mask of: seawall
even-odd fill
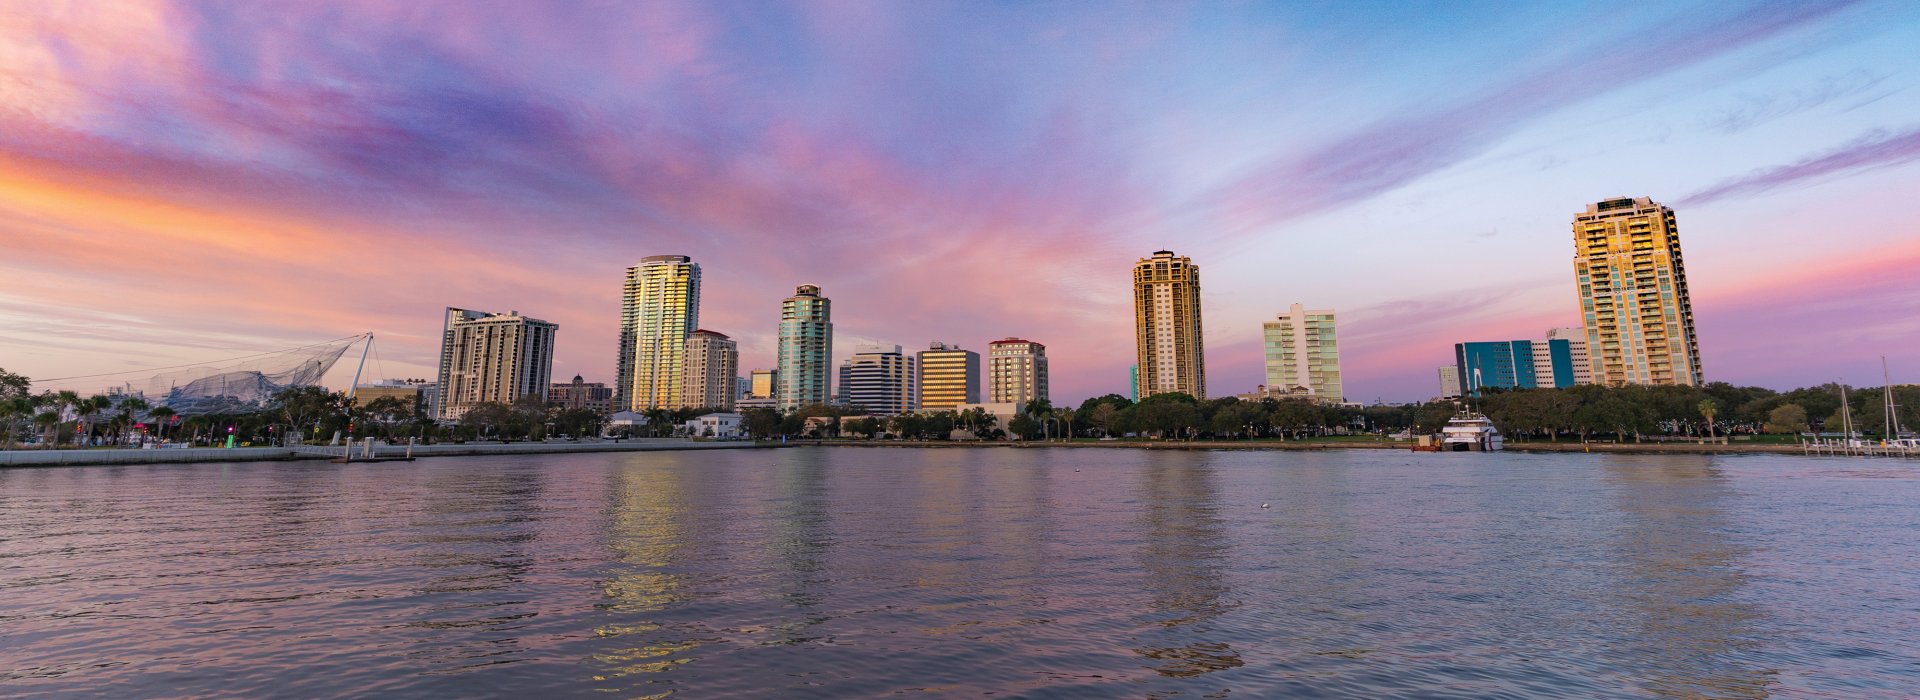
[[[290,447],[191,448],[187,449],[93,449],[0,451],[0,468],[136,464],[169,464],[307,460],[326,460],[340,457],[347,451],[345,446],[301,446]],[[722,449],[744,449],[773,446],[744,442],[699,442],[681,439],[641,439],[616,442],[581,442],[415,445],[411,455],[417,458],[457,456],[617,452]],[[373,456],[384,459],[399,458],[407,454],[407,446],[375,446]],[[360,459],[364,453],[357,445],[353,450],[354,459]]]

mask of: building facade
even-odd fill
[[[1202,335],[1199,270],[1188,257],[1176,257],[1171,251],[1162,250],[1137,262],[1133,271],[1137,355],[1139,376],[1137,394],[1142,398],[1157,394],[1179,392],[1205,399],[1204,353]]]
[[[771,369],[755,369],[750,371],[748,385],[746,389],[746,398],[755,399],[773,399],[777,392],[777,370]]]
[[[639,265],[628,268],[623,289],[619,355],[616,365],[615,404],[623,410],[641,411],[653,408],[674,408],[685,404],[683,381],[687,338],[698,328],[700,266],[685,255],[658,255],[643,258]]]
[[[585,409],[604,416],[613,411],[614,390],[603,383],[597,382],[591,383],[585,382],[582,376],[576,375],[570,383],[555,383],[549,386],[548,399],[549,405],[565,409]]]
[[[843,405],[864,409],[866,415],[891,416],[913,411],[919,404],[917,363],[915,356],[904,353],[900,345],[862,345],[839,368],[839,385]]]
[[[1048,382],[1048,362],[1045,345],[1033,341],[1009,337],[989,344],[987,377],[988,383],[988,403],[1025,405],[1034,401],[1050,400]]]
[[[802,406],[828,403],[831,396],[832,342],[831,303],[816,285],[800,285],[793,296],[783,300],[781,322],[779,330],[775,404],[783,412],[789,412]]]
[[[1592,383],[1614,386],[1631,384],[1703,386],[1704,382],[1674,210],[1649,199],[1620,197],[1591,204],[1573,222],[1576,282],[1588,341],[1589,363]]]
[[[446,311],[438,383],[438,420],[459,420],[472,406],[482,403],[510,403],[525,396],[539,396],[544,401],[550,382],[553,348],[558,325],[520,315],[517,311],[499,314],[448,307]]]
[[[1263,324],[1265,367],[1268,390],[1295,395],[1303,394],[1315,400],[1338,403],[1345,401],[1336,331],[1336,312],[1331,309],[1309,310],[1298,304],[1293,304],[1288,311]]]
[[[1479,396],[1482,389],[1565,388],[1574,385],[1573,361],[1570,342],[1563,339],[1540,341],[1525,340],[1458,343],[1455,347],[1458,395]]]
[[[932,342],[928,349],[918,353],[917,360],[919,375],[918,382],[920,394],[919,408],[923,410],[954,411],[960,405],[980,402],[981,363],[979,354],[959,347],[940,342]]]
[[[1457,365],[1446,365],[1438,368],[1438,372],[1440,388],[1439,398],[1445,399],[1458,398],[1461,394],[1461,385]]]
[[[686,360],[685,371],[681,381],[684,393],[682,407],[718,409],[722,411],[733,411],[737,398],[737,385],[738,353],[735,341],[721,333],[698,328],[686,341]]]
[[[1547,341],[1560,340],[1567,340],[1572,366],[1571,384],[1584,385],[1593,383],[1586,330],[1582,328],[1555,328],[1548,330],[1546,337]],[[1565,386],[1566,378],[1556,376],[1552,386]]]

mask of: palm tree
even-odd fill
[[[83,400],[75,391],[63,390],[55,394],[52,401],[58,413],[64,416],[68,409],[72,409],[77,413]],[[76,425],[75,437],[78,438],[78,426]]]
[[[1700,402],[1698,409],[1701,414],[1705,418],[1710,435],[1710,439],[1717,439],[1715,420],[1717,414],[1721,408],[1720,404],[1713,398],[1707,398]]]
[[[14,428],[22,419],[29,418],[33,415],[36,401],[33,397],[25,395],[8,398],[0,403],[0,432],[5,437],[0,440],[0,449],[11,446],[14,440]]]
[[[84,433],[79,437],[82,447],[86,447],[91,440],[91,434],[93,426],[92,417],[111,406],[111,398],[104,395],[94,395],[76,402],[75,409],[85,427]]]
[[[136,396],[123,399],[120,404],[123,444],[131,440],[131,435],[137,414],[149,408],[149,404],[141,397]]]
[[[33,417],[34,423],[42,429],[42,447],[51,449],[53,441],[58,437],[57,429],[62,420],[61,413],[54,411],[44,411]]]
[[[174,410],[164,405],[152,409],[149,413],[149,417],[158,422],[159,426],[159,439],[164,442],[166,438],[166,429],[171,421],[177,414]]]

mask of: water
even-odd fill
[[[0,470],[0,696],[381,696],[860,697],[902,694],[1022,697],[1895,697],[1920,695],[1920,464],[1840,458],[1068,450],[807,448],[753,451],[437,459],[402,465],[248,464]]]

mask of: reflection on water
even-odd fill
[[[0,690],[9,696],[380,696],[859,697],[928,694],[1028,697],[1920,697],[1920,615],[1911,602],[1920,541],[1910,535],[1920,482],[1913,471],[1829,459],[1088,450],[796,449],[774,451],[437,459],[402,466],[279,464],[0,470]]]
[[[1624,646],[1646,670],[1641,689],[1658,697],[1765,698],[1776,671],[1742,664],[1740,654],[1760,646],[1761,607],[1738,601],[1737,594],[1747,579],[1740,566],[1749,549],[1728,536],[1734,530],[1726,509],[1739,506],[1729,480],[1706,456],[1674,456],[1657,458],[1618,458],[1607,466],[1608,481],[1616,488],[1616,506],[1624,516],[1612,552],[1625,584],[1611,592],[1621,599],[1620,606],[1634,613],[1636,625]]]

